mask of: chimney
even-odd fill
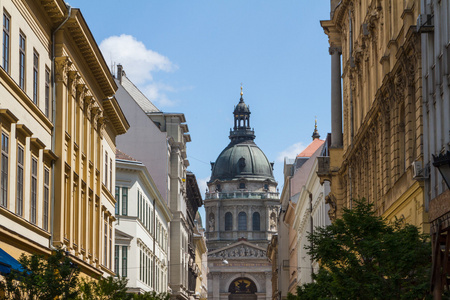
[[[118,64],[117,67],[117,79],[118,79],[120,84],[122,84],[122,76],[123,68],[121,64]]]

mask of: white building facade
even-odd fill
[[[314,232],[314,228],[319,227],[324,227],[330,225],[331,223],[328,213],[329,205],[325,203],[325,196],[330,192],[329,182],[325,182],[322,186],[317,175],[318,163],[316,156],[312,159],[313,164],[306,181],[297,197],[298,197],[295,213],[294,227],[297,232],[297,284],[301,285],[312,282],[312,272],[318,272],[318,262],[312,261],[307,249],[304,247],[311,246],[307,238],[309,233]]]
[[[116,222],[114,262],[116,275],[128,278],[128,291],[135,293],[140,293],[148,291],[154,291],[161,293],[168,291],[169,237],[169,226],[172,215],[167,205],[163,200],[152,178],[143,164],[118,152],[116,159],[116,185],[115,189],[116,205],[115,215],[117,220]]]

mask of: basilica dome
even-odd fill
[[[233,111],[234,119],[234,127],[230,132],[229,137],[231,141],[229,145],[220,153],[215,163],[212,163],[212,172],[210,182],[217,180],[250,179],[251,180],[269,180],[275,182],[273,175],[273,164],[269,162],[262,150],[254,143],[255,136],[254,131],[250,126],[250,108],[245,104],[241,86],[241,96],[238,104]]]
[[[272,165],[263,152],[253,141],[245,141],[238,143],[231,143],[221,152],[213,166],[211,178],[211,182],[217,179],[220,180],[230,180],[244,178],[249,179],[274,180],[272,169]]]

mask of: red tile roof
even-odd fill
[[[137,161],[137,160],[123,152],[116,148],[116,159],[126,160],[133,161]]]
[[[311,157],[315,152],[325,141],[325,140],[318,139],[314,139],[301,153],[296,156],[299,157]]]

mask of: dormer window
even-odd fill
[[[222,185],[218,184],[216,186],[216,192],[221,192],[221,186]]]
[[[265,185],[264,183],[264,190],[267,191],[268,191],[269,187],[270,186],[266,183]]]

